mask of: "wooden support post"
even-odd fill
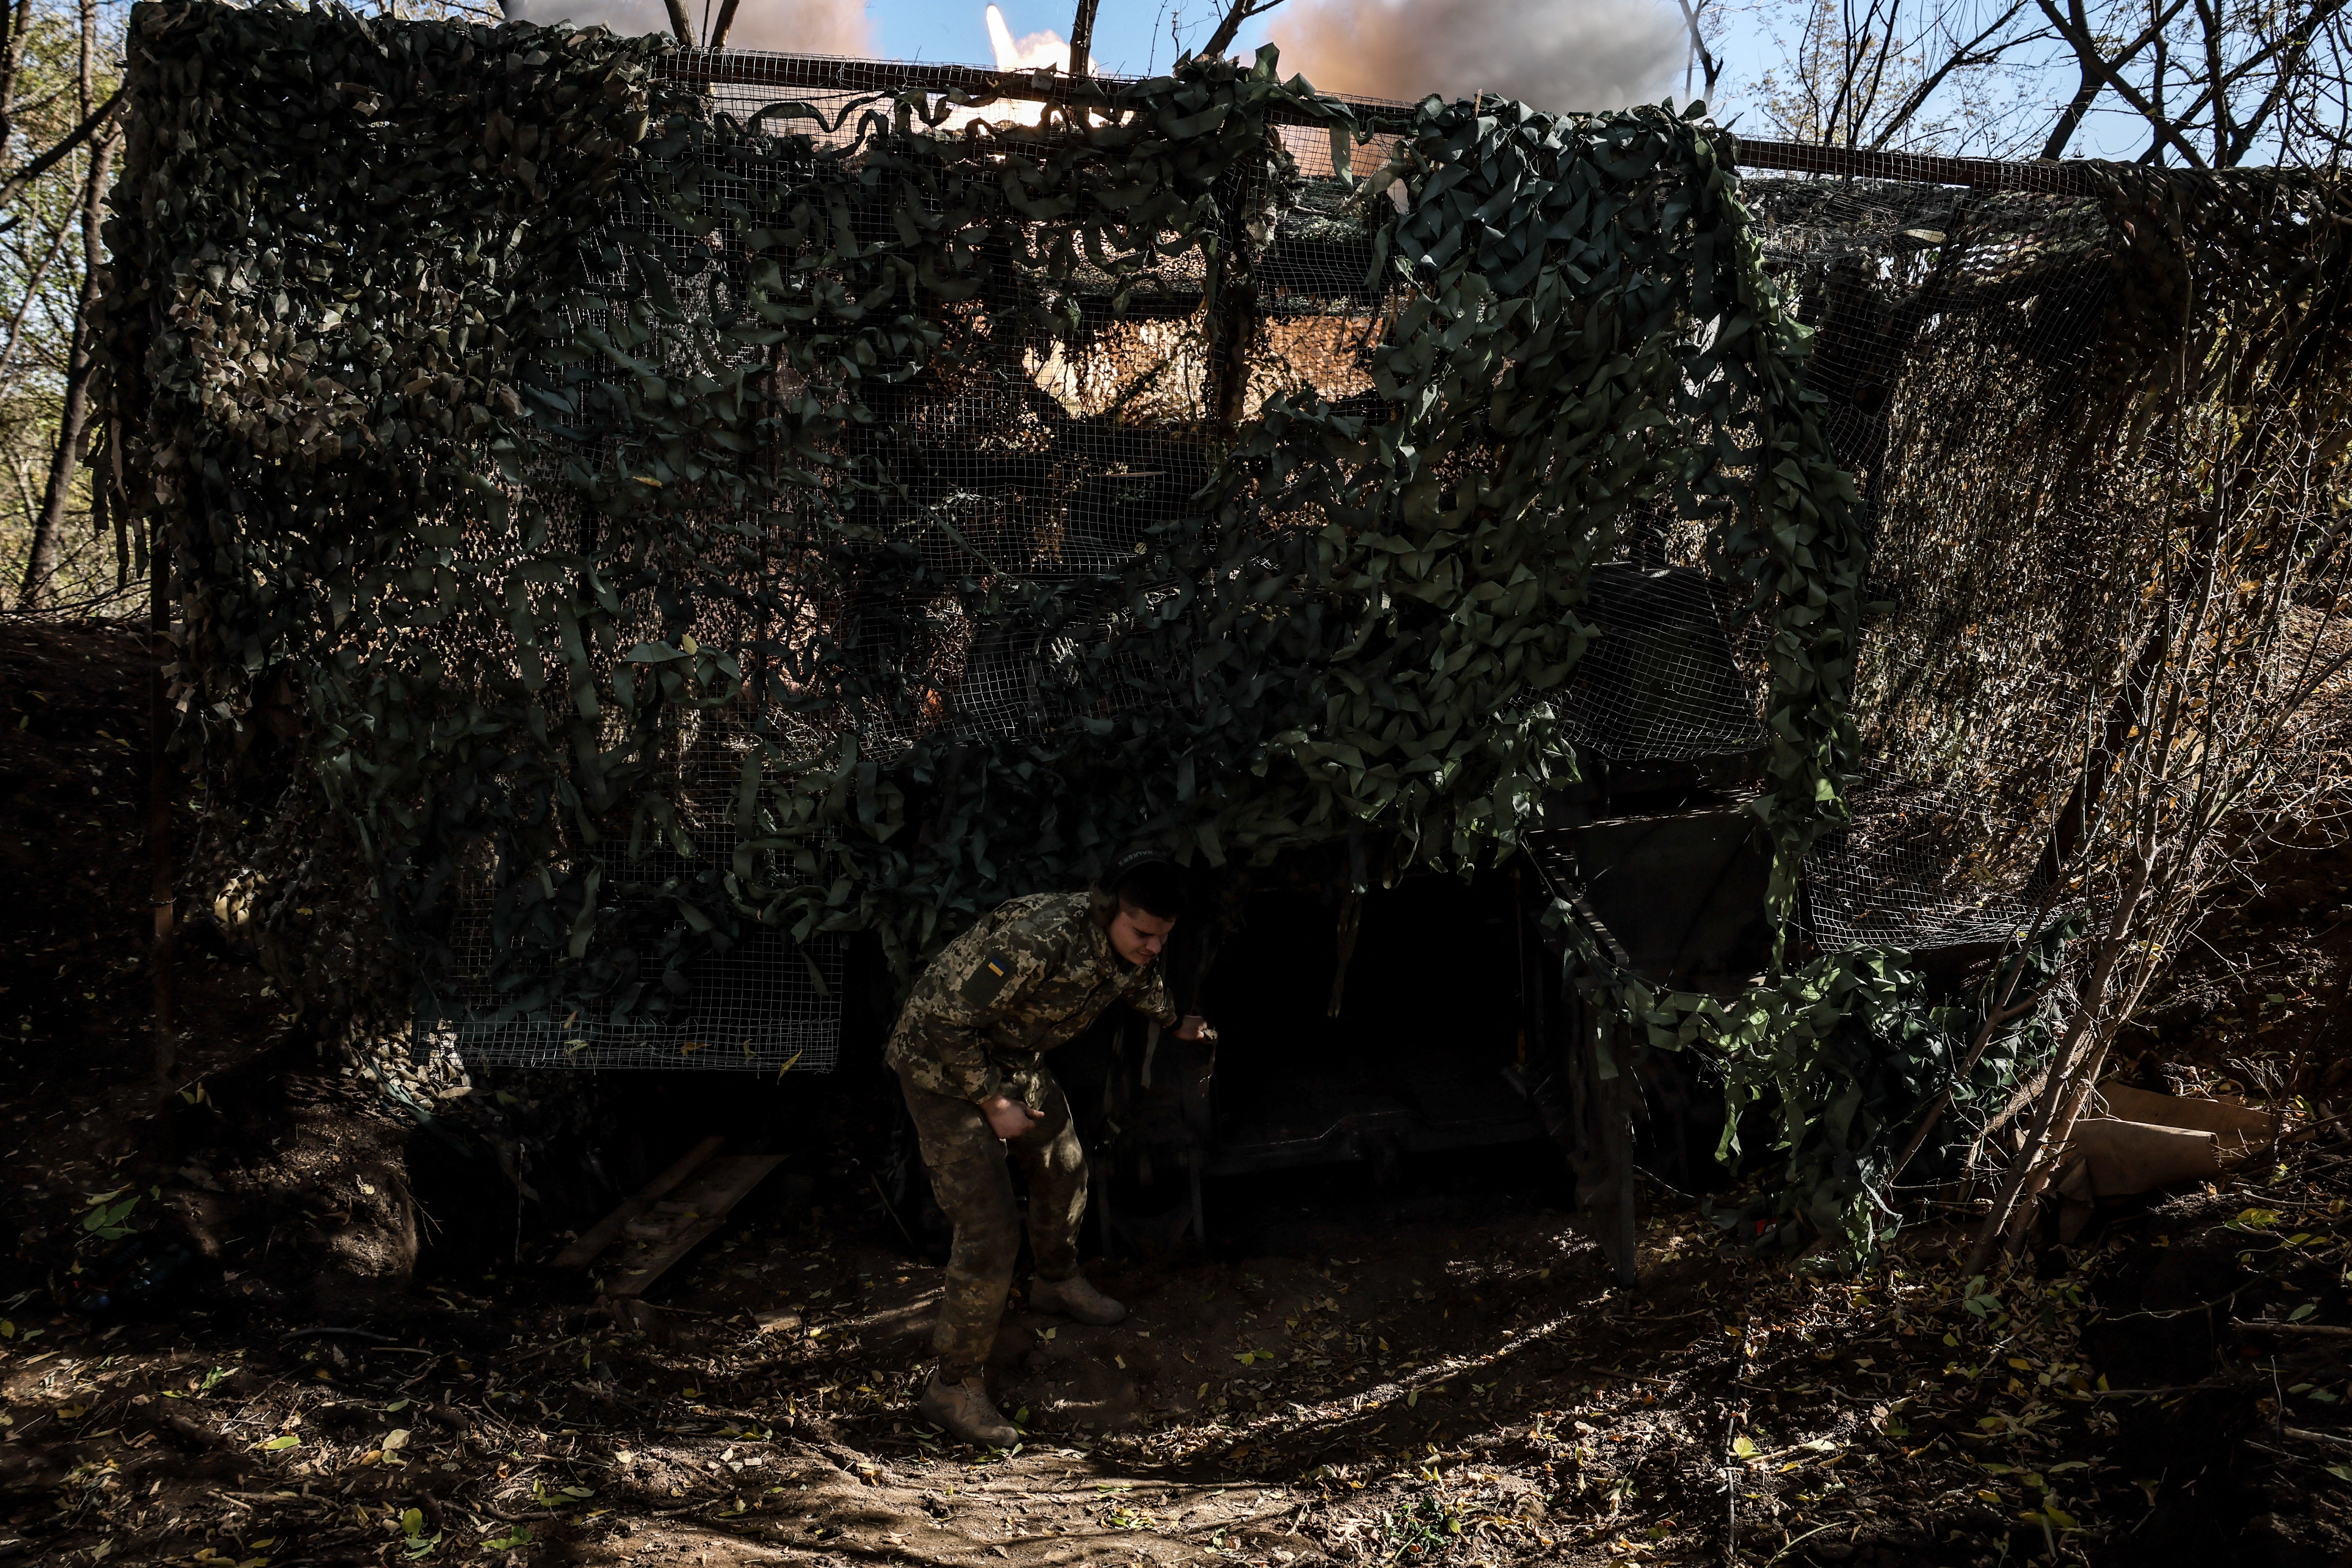
[[[1602,1008],[1594,1007],[1591,1019],[1601,1162],[1598,1186],[1590,1202],[1602,1247],[1610,1258],[1617,1285],[1627,1289],[1638,1283],[1636,1244],[1634,1172],[1632,1152],[1632,1086],[1629,1062],[1618,1058],[1626,1054],[1617,1048],[1615,1020]]]

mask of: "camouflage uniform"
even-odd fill
[[[1017,1247],[1015,1208],[1003,1148],[976,1103],[1001,1094],[1021,1100],[1043,1118],[1010,1144],[1028,1180],[1030,1237],[1039,1279],[1057,1282],[1076,1272],[1076,1236],[1087,1198],[1087,1171],[1066,1099],[1041,1056],[1083,1033],[1112,1002],[1122,1001],[1164,1024],[1177,1023],[1158,959],[1139,968],[1123,961],[1111,945],[1095,893],[1027,896],[1006,902],[943,950],[917,982],[894,1027],[885,1058],[900,1078],[938,1202],[956,1228],[934,1343],[943,1378],[952,1382],[980,1373],[987,1361],[1010,1285]]]

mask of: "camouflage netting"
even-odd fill
[[[2243,566],[2268,587],[2288,581],[2326,609],[2345,412],[2346,196],[2336,181],[2252,171],[2217,174],[2073,163],[2084,194],[1937,187],[1879,180],[1759,179],[1748,185],[1770,271],[1787,282],[1815,342],[1808,378],[1840,458],[1861,489],[1872,538],[1870,610],[1854,701],[1863,741],[1855,827],[1825,842],[1811,867],[1810,932],[1823,949],[1874,942],[1911,949],[2007,936],[2038,900],[2055,817],[2081,765],[2085,733],[2107,710],[2151,624],[2153,581],[2196,524],[2177,491],[2216,482],[2194,477],[2217,429],[2259,429],[2257,462],[2231,481],[2251,496],[2262,477],[2305,473]],[[2042,183],[2034,165],[2011,165],[2019,187]]]
[[[2342,425],[2343,204],[2327,184],[2086,168],[2084,195],[1807,177],[1738,181],[1729,138],[1694,110],[1554,117],[1481,100],[1375,121],[1258,63],[1189,60],[1165,79],[1057,85],[1055,105],[955,101],[876,61],[840,66],[834,90],[761,89],[762,60],[565,30],[389,22],[331,10],[146,4],[130,26],[130,142],[111,227],[110,468],[171,549],[182,590],[187,730],[212,791],[218,909],[321,955],[299,982],[371,1034],[405,1009],[373,944],[336,939],[380,919],[436,1038],[509,1064],[823,1067],[836,1047],[844,937],[877,932],[902,970],[974,912],[1014,893],[1072,884],[1143,842],[1214,864],[1345,842],[1354,862],[1467,868],[1510,854],[1533,801],[1589,755],[1651,759],[1757,750],[1792,963],[1747,998],[1665,997],[1604,973],[1638,1044],[1706,1043],[1735,1062],[1734,1089],[1832,1110],[1790,1133],[1780,1211],[1865,1240],[1884,1131],[1949,1076],[1980,997],[1932,1017],[1905,950],[2000,940],[2099,894],[2042,864],[2088,723],[2107,710],[2146,629],[2146,571],[2194,532],[2172,501],[2201,439],[2252,418],[2273,468],[2333,471]],[[1612,712],[1586,677],[1640,620],[1672,626],[1637,683],[1673,700]],[[2304,573],[2336,500],[2330,478],[2250,570]],[[1997,1094],[2048,1040],[2045,1018],[2022,1023],[1961,1100]],[[1668,607],[1625,573],[1664,560],[1706,568],[1706,588]],[[1710,638],[1736,655],[1750,685],[1685,679]]]
[[[1846,796],[1854,822],[1822,837],[1806,866],[1805,934],[1820,958],[1738,999],[1620,994],[1652,1047],[1704,1044],[1728,1063],[1731,1095],[1780,1107],[1781,1179],[1748,1213],[1759,1248],[1793,1251],[1826,1233],[1844,1262],[1865,1255],[1890,1201],[1887,1164],[1924,1103],[1949,1091],[1956,1143],[1973,1142],[2048,1058],[2083,964],[2062,960],[2060,939],[2105,926],[2136,861],[2092,805],[2114,759],[2158,718],[2140,698],[2161,666],[2187,708],[2168,717],[2171,752],[2128,760],[2158,840],[2189,841],[2198,813],[2227,813],[2223,841],[2263,833],[2283,805],[2342,779],[2343,732],[2327,733],[2314,701],[2341,684],[2347,506],[2341,458],[2352,428],[2352,199],[2333,177],[2071,164],[2063,195],[2047,165],[2009,165],[2011,184],[1961,189],[1870,179],[1760,178],[1745,186],[1768,268],[1812,335],[1806,378],[1871,538],[1866,613],[1854,693],[1860,763]],[[1881,954],[2009,946],[2027,982],[2055,976],[2048,1005],[1991,1040],[1972,1073],[1955,1068],[2010,967],[1941,1006]],[[2278,752],[2248,767],[2196,759],[2232,737],[2257,737]],[[2110,998],[2095,1027],[2112,1030],[2120,1013]]]
[[[1789,875],[1835,803],[1861,559],[1841,474],[1796,389],[1796,335],[1764,279],[1716,130],[1655,109],[1590,118],[1434,102],[1383,138],[1274,66],[1192,60],[1173,78],[1094,86],[1026,126],[907,90],[769,101],[697,89],[654,41],[196,5],[142,6],[132,27],[132,110],[109,327],[124,452],[183,581],[190,710],[216,774],[272,714],[379,879],[385,922],[418,957],[430,1009],[487,1047],[583,1063],[822,1061],[843,931],[878,931],[902,963],[1005,895],[1085,879],[1118,848],[1153,841],[1212,861],[1375,834],[1407,861],[1463,868],[1507,854],[1538,793],[1572,770],[1590,583],[1636,522],[1679,521],[1766,636],[1770,787],[1759,801]]]

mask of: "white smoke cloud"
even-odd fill
[[[998,5],[989,4],[984,14],[995,68],[1001,70],[1022,70],[1045,68],[1066,71],[1069,68],[1070,43],[1050,29],[1024,35],[1015,40]],[[1090,51],[1088,60],[1089,73],[1100,70]]]
[[[1301,71],[1320,89],[1337,94],[1415,100],[1432,92],[1461,99],[1483,91],[1521,100],[1538,110],[1591,111],[1655,100],[1678,86],[1686,37],[1678,14],[1650,0],[1290,0],[1272,14],[1270,31],[1286,71]]]
[[[741,0],[727,40],[729,47],[807,54],[858,57],[872,54],[871,31],[864,0]],[[551,24],[563,20],[583,27],[602,25],[621,35],[670,32],[665,0],[509,0],[506,14],[509,20]],[[688,18],[700,37],[717,16],[720,1],[684,0]]]

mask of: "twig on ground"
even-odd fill
[[[293,1331],[280,1337],[282,1344],[307,1338],[331,1337],[348,1338],[367,1341],[384,1345],[396,1344],[395,1338],[356,1328],[331,1326],[314,1326]]]
[[[2260,1331],[2284,1334],[2352,1339],[2352,1327],[2311,1323],[2252,1320],[2239,1320],[2232,1318],[2229,1325],[2235,1330]]]
[[[2347,1447],[2352,1447],[2352,1439],[2298,1427],[2283,1426],[2280,1429],[2280,1436],[2288,1439],[2312,1442],[2325,1445]]]

